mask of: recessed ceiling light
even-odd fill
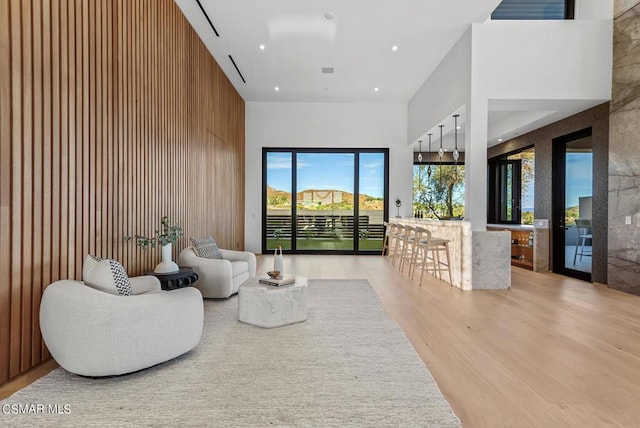
[[[334,19],[335,18],[335,14],[331,12],[326,12],[324,15],[325,19],[330,20]]]
[[[260,44],[259,47],[259,49],[264,51],[266,47],[265,46],[264,44]]]
[[[461,129],[461,126],[457,126],[456,129],[459,130]]]
[[[504,139],[500,138],[499,137],[498,142],[502,142],[503,140]]]
[[[379,92],[380,89],[377,87],[375,87],[374,90],[375,92]]]
[[[398,50],[398,46],[397,45],[393,45],[391,48],[391,50],[395,52],[396,51]]]
[[[279,91],[280,90],[279,86],[275,86],[274,89],[275,91]]]

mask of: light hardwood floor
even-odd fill
[[[512,289],[504,291],[461,291],[426,274],[422,285],[400,273],[381,257],[363,256],[298,256],[285,256],[285,270],[312,278],[367,278],[378,294],[387,310],[403,329],[465,427],[592,427],[607,426],[640,427],[640,298],[596,285],[549,273],[542,274],[512,267]],[[261,256],[258,263],[259,272],[270,270],[273,257]]]
[[[603,426],[640,427],[640,298],[550,273],[541,274],[513,267],[512,290],[463,292],[426,275],[422,285],[400,273],[381,257],[365,256],[347,256],[287,255],[284,262],[287,272],[323,279],[367,278],[390,314],[403,329],[465,427],[598,427]],[[0,399],[36,379],[55,367],[54,363],[0,388]],[[265,272],[272,267],[272,256],[258,256],[258,272]]]

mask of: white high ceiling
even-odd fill
[[[484,22],[501,0],[199,0],[220,35],[215,35],[195,0],[175,0],[181,9],[245,101],[330,102],[407,102],[419,88],[472,22]],[[242,82],[228,56],[232,55],[246,82]],[[334,74],[322,74],[321,67],[334,67]],[[332,14],[334,19],[326,19],[325,14]],[[398,51],[391,51],[394,44]],[[263,43],[265,50],[258,48]]]
[[[190,23],[245,101],[284,102],[408,102],[470,25],[488,19],[501,0],[199,0],[218,33],[216,37],[196,0],[175,0]],[[558,101],[511,100],[489,102],[488,146],[492,146],[559,120],[596,105],[594,101]],[[454,149],[452,127],[449,123],[442,146],[449,150]],[[242,81],[228,55],[233,57],[246,82]],[[322,67],[334,67],[334,74],[322,74]],[[438,129],[426,131],[434,134],[433,143],[438,141]],[[464,126],[460,127],[458,138],[464,139]],[[464,115],[460,118],[459,125],[464,125]],[[442,123],[453,120],[447,116]],[[418,144],[416,140],[412,145],[417,150]]]

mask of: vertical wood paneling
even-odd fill
[[[52,23],[51,6],[50,2],[43,2],[41,21],[42,31],[42,70],[43,88],[42,107],[43,115],[42,122],[43,138],[41,147],[43,155],[42,178],[42,232],[41,236],[49,239],[42,239],[42,275],[40,287],[40,296],[52,279],[52,238],[53,234],[52,227],[53,194],[52,189],[52,135],[53,131],[52,122],[52,91],[44,88],[52,89],[52,78],[51,74],[52,54],[51,48],[52,44]],[[39,322],[35,324],[36,331],[35,335],[40,344],[40,355],[38,360],[34,359],[34,364],[49,357],[48,353],[39,332]],[[35,147],[39,147],[38,140]],[[39,299],[38,301],[38,315],[39,313]]]
[[[43,127],[44,123],[43,110],[43,79],[42,46],[42,3],[34,0],[32,9],[33,47],[33,143],[32,147],[33,159],[33,179],[30,193],[33,195],[33,214],[31,218],[33,239],[32,256],[32,292],[30,304],[31,305],[32,321],[30,327],[31,349],[30,366],[38,363],[41,359],[41,354],[39,330],[39,305],[42,291],[43,261],[43,240],[35,237],[43,237],[43,151],[40,144],[43,140]]]
[[[164,214],[185,228],[185,236],[176,247],[175,255],[189,243],[188,238],[214,234],[223,248],[242,248],[244,224],[244,103],[172,0],[0,0],[0,239],[8,248],[0,254],[0,385],[49,357],[39,330],[39,311],[41,295],[48,284],[62,278],[81,279],[82,262],[87,253],[119,259],[133,277],[154,266],[159,260],[159,250],[143,251],[122,238],[138,233],[152,234]]]
[[[12,127],[11,112],[11,80],[6,77],[0,79],[0,242],[5,243],[5,248],[11,241],[11,188],[12,184],[11,163]],[[11,272],[10,257],[0,257],[0,384],[7,382],[9,377],[11,330]],[[11,76],[10,33],[10,9],[9,0],[0,0],[0,76]]]
[[[21,273],[22,223],[22,146],[23,142],[22,127],[22,63],[22,28],[21,1],[13,0],[10,5],[11,69],[11,160],[12,182],[11,199],[11,250],[11,290],[10,349],[9,376],[12,377],[20,373],[21,351],[21,297],[22,277]]]
[[[33,108],[34,80],[32,64],[34,55],[32,41],[33,34],[31,5],[29,1],[21,1],[22,13],[21,19],[22,29],[22,68],[23,78],[21,82],[22,104],[22,168],[21,211],[22,232],[21,276],[20,281],[24,284],[32,284],[33,244],[32,218],[33,214],[33,139],[34,129],[31,125],[33,121]],[[33,287],[21,287],[21,359],[20,370],[24,371],[31,366],[31,331],[32,311],[31,302]]]

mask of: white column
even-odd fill
[[[465,220],[471,222],[472,231],[486,231],[487,217],[487,144],[488,104],[487,100],[472,96],[466,108],[465,133]]]

